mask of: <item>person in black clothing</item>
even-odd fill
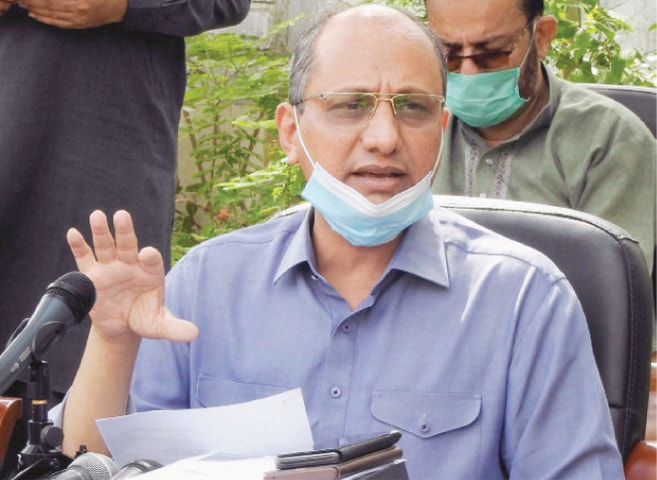
[[[76,268],[66,242],[66,230],[73,224],[85,230],[89,212],[98,208],[110,211],[126,208],[134,214],[143,244],[158,247],[169,266],[177,165],[177,134],[186,81],[184,37],[241,22],[249,11],[250,0],[184,0],[169,3],[135,0],[0,0],[0,215],[0,346],[4,347],[21,320],[30,316],[48,285],[63,274]],[[45,358],[50,367],[53,401],[58,401],[71,383],[81,355],[89,325],[87,319],[52,348]],[[23,396],[20,381],[4,395]]]

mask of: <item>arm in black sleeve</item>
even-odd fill
[[[124,30],[132,31],[150,32],[182,37],[195,35],[210,29],[235,25],[241,22],[246,16],[250,7],[250,0],[128,0],[127,10],[121,25]]]

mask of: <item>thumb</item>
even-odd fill
[[[198,335],[198,327],[190,321],[180,319],[173,315],[169,310],[165,308],[163,317],[159,325],[161,338],[177,342],[188,342],[194,340]]]

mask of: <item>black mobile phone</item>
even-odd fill
[[[312,466],[330,465],[344,462],[366,454],[374,452],[394,445],[401,437],[401,432],[393,430],[383,434],[361,440],[354,443],[334,448],[290,453],[278,455],[275,460],[277,469],[287,469]]]

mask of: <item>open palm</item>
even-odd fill
[[[93,249],[85,240],[79,231],[72,229],[67,233],[67,239],[79,270],[90,278],[95,285],[97,299],[90,313],[95,329],[109,342],[127,335],[135,335],[148,338],[164,338],[176,341],[190,341],[197,336],[197,328],[189,322],[178,319],[169,312],[164,305],[164,269],[162,257],[156,249],[147,247],[139,251],[137,239],[130,215],[125,211],[117,211],[113,218],[115,237],[111,233],[107,218],[103,212],[95,211],[89,216],[93,242]]]

